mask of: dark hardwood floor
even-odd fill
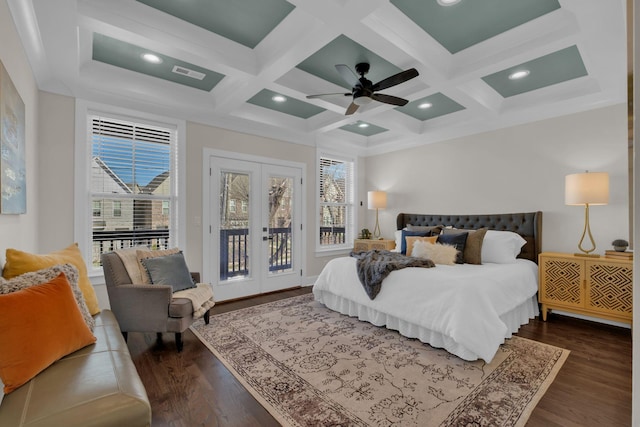
[[[571,350],[570,355],[551,386],[532,413],[527,426],[598,427],[631,426],[631,330],[557,315],[551,313],[546,323],[536,319],[521,328],[517,335]],[[161,343],[156,342],[156,334],[129,333],[128,344],[135,364],[151,401],[154,427],[167,426],[211,426],[262,427],[279,425],[195,336],[189,329],[183,334],[184,351],[177,353],[173,334],[165,334]],[[310,292],[311,288],[307,287],[216,305],[212,311],[212,315]]]

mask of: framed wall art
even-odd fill
[[[0,60],[0,185],[1,189],[0,206],[0,214],[26,214],[26,176],[25,153],[25,106],[4,66]]]

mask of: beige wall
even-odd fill
[[[40,207],[39,214],[40,234],[39,249],[40,253],[46,253],[63,248],[74,242],[74,184],[75,122],[75,98],[73,98],[40,91],[39,140],[38,146],[41,172],[38,184]]]
[[[25,105],[25,157],[27,174],[26,178],[27,206],[27,213],[22,215],[0,215],[0,264],[4,264],[6,248],[14,248],[27,251],[38,251],[38,220],[39,204],[38,141],[39,137],[38,128],[38,91],[35,80],[12,19],[7,4],[3,0],[0,4],[0,59],[12,80]]]
[[[395,227],[395,218],[398,212],[418,213],[471,214],[532,211],[543,210],[543,251],[575,252],[584,226],[584,208],[564,205],[564,175],[585,171],[604,171],[610,173],[610,203],[606,206],[591,207],[591,227],[597,246],[597,252],[603,253],[615,238],[628,239],[627,127],[626,103],[614,106],[475,135],[384,155],[366,158],[367,178],[366,188],[377,188],[388,191],[388,209],[379,212],[383,234],[390,236]],[[373,213],[368,214],[368,223],[374,223]]]

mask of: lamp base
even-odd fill
[[[580,253],[574,253],[574,255],[580,257],[595,258],[599,258],[600,256],[600,254],[596,254]]]

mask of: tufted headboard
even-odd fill
[[[542,212],[495,214],[471,215],[416,214],[400,213],[397,217],[397,229],[401,230],[408,224],[419,226],[429,226],[438,225],[451,226],[462,229],[476,229],[484,227],[494,230],[515,232],[521,235],[527,241],[518,257],[530,260],[537,263],[538,256],[541,251],[542,217]]]

